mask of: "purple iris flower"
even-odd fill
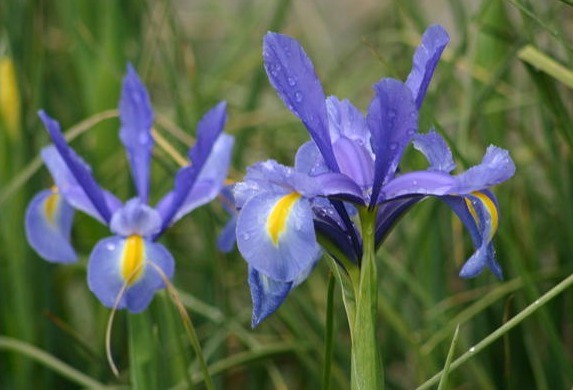
[[[515,167],[507,151],[493,146],[489,147],[481,163],[458,175],[450,174],[455,167],[451,152],[442,137],[432,130],[426,134],[418,134],[418,114],[432,76],[449,38],[442,26],[434,25],[426,30],[413,58],[413,67],[405,82],[385,77],[373,86],[374,96],[365,115],[348,101],[325,95],[309,58],[296,40],[270,31],[264,38],[263,53],[264,65],[271,84],[285,104],[306,126],[312,140],[298,148],[294,169],[271,161],[257,164],[249,169],[243,181],[235,186],[234,192],[239,212],[236,231],[238,248],[249,265],[249,281],[254,305],[253,326],[277,309],[290,291],[307,277],[322,254],[316,237],[339,264],[360,264],[362,253],[361,234],[352,220],[357,207],[376,214],[375,246],[379,246],[399,218],[414,204],[429,196],[437,197],[447,203],[458,215],[470,231],[476,250],[460,271],[461,277],[474,277],[487,267],[501,278],[501,269],[496,261],[491,241],[498,224],[498,204],[489,188],[506,180],[514,174]],[[429,160],[428,170],[399,174],[398,167],[406,147],[411,144]]]
[[[53,189],[41,191],[29,204],[26,215],[26,232],[29,243],[41,257],[51,262],[70,263],[78,260],[70,239],[74,209],[82,211],[108,226],[114,235],[98,241],[90,255],[87,274],[89,288],[106,307],[126,308],[132,312],[140,312],[148,306],[157,290],[165,287],[164,278],[172,278],[174,271],[174,259],[168,250],[156,241],[168,227],[184,215],[215,198],[223,186],[228,170],[234,138],[222,133],[226,120],[226,105],[223,101],[210,110],[198,123],[196,144],[188,151],[189,164],[177,171],[173,190],[161,199],[154,208],[149,205],[150,166],[154,141],[152,137],[153,112],[148,94],[133,67],[129,65],[123,84],[119,108],[121,125],[120,139],[125,148],[138,196],[123,203],[95,181],[90,168],[65,141],[59,123],[40,110],[39,115],[54,144],[43,149],[41,155],[55,182]]]

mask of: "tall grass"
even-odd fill
[[[459,267],[472,250],[469,235],[445,205],[430,199],[416,206],[399,224],[379,253],[379,340],[388,388],[408,389],[420,386],[444,367],[455,330],[459,327],[448,370],[448,388],[564,389],[573,386],[573,290],[570,286],[523,317],[518,324],[483,348],[470,349],[573,273],[573,85],[573,8],[570,1],[488,0],[477,2],[403,0],[399,1],[186,1],[102,2],[9,0],[0,2],[0,53],[15,63],[21,109],[15,126],[7,123],[4,107],[0,107],[0,364],[0,388],[64,388],[137,385],[142,388],[204,388],[204,377],[182,320],[167,293],[159,294],[144,315],[116,314],[110,347],[120,375],[115,378],[105,356],[105,330],[110,313],[89,292],[85,281],[87,254],[98,239],[108,234],[105,228],[79,214],[72,233],[81,259],[77,265],[64,267],[43,262],[28,246],[22,229],[25,206],[37,190],[51,185],[48,173],[37,161],[38,152],[48,141],[35,113],[43,107],[68,129],[90,116],[116,108],[121,78],[128,60],[141,72],[159,117],[156,129],[181,153],[190,140],[172,128],[193,136],[197,119],[216,101],[228,100],[231,116],[226,130],[237,137],[232,179],[240,180],[246,166],[265,157],[289,164],[296,149],[308,135],[270,89],[261,64],[261,37],[269,29],[285,32],[299,39],[311,55],[327,93],[349,98],[364,110],[372,95],[370,86],[382,76],[406,78],[414,49],[425,26],[438,22],[448,28],[452,39],[430,88],[421,115],[421,130],[434,126],[449,139],[460,169],[476,164],[490,142],[510,150],[518,168],[516,176],[496,190],[502,213],[496,241],[497,255],[506,275],[501,283],[488,273],[469,281],[457,278]],[[326,263],[290,296],[280,310],[257,329],[250,330],[250,301],[246,281],[246,265],[236,251],[226,256],[215,249],[215,240],[227,217],[216,203],[193,212],[164,237],[178,264],[174,282],[199,339],[215,388],[315,388],[328,381],[332,389],[348,388],[350,341],[337,285],[329,305],[329,275]],[[97,179],[126,200],[132,192],[124,154],[117,140],[118,120],[111,117],[86,128],[71,143],[93,166]],[[168,190],[178,164],[161,149],[153,166],[153,201]],[[423,165],[419,158],[404,171]],[[328,366],[330,381],[323,379],[323,369]]]

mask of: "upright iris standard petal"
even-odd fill
[[[59,123],[50,117],[41,109],[39,115],[45,126],[56,148],[67,167],[99,215],[102,220],[109,224],[111,216],[111,212],[106,201],[104,193],[91,174],[89,167],[83,162],[73,149],[68,146],[61,132]]]
[[[221,134],[214,144],[207,160],[196,181],[173,218],[172,224],[195,209],[213,200],[220,192],[223,187],[229,168],[234,140],[232,136],[225,134]],[[156,207],[164,216],[173,200],[174,193],[172,192],[163,198]]]
[[[161,244],[155,243],[140,236],[134,235],[126,238],[117,236],[106,238],[97,243],[90,256],[88,267],[88,284],[90,289],[106,307],[113,308],[117,303],[117,308],[121,309],[126,308],[130,311],[136,313],[142,311],[148,306],[157,290],[165,287],[164,278],[170,279],[174,272],[174,261],[171,255]]]
[[[56,188],[42,191],[35,196],[30,203],[26,211],[25,224],[26,236],[28,241],[32,247],[41,257],[50,262],[63,263],[71,263],[77,261],[77,256],[73,248],[70,243],[70,236],[74,213],[73,209],[63,198]]]
[[[189,195],[206,163],[215,143],[221,134],[226,122],[226,102],[221,102],[205,114],[199,122],[197,126],[197,139],[196,143],[189,153],[191,165],[180,169],[177,173],[173,192],[167,195],[172,199],[160,209],[163,222],[161,231],[159,234],[169,226]]]
[[[123,80],[121,98],[119,108],[121,125],[120,134],[120,138],[126,150],[132,173],[139,197],[144,203],[148,203],[149,191],[150,164],[153,146],[153,139],[151,135],[151,129],[153,121],[153,113],[148,93],[131,64],[129,64],[127,74]]]
[[[137,235],[145,237],[151,237],[159,232],[161,225],[161,218],[159,214],[156,210],[145,204],[139,198],[135,198],[130,200],[111,217],[110,230],[114,233],[123,236]]]
[[[283,282],[289,282],[295,280],[303,271],[316,262],[321,252],[316,240],[313,222],[313,214],[308,200],[295,193],[276,194],[272,193],[262,193],[248,200],[243,207],[237,221],[237,242],[240,252],[249,264],[258,271],[275,280]]]
[[[375,205],[381,186],[394,176],[404,150],[417,132],[418,111],[416,107],[410,91],[402,82],[392,79],[384,79],[374,86],[376,94],[370,106],[367,119],[371,134],[372,148],[376,156],[374,174],[374,179],[370,204]]]
[[[288,108],[300,118],[307,128],[311,137],[316,143],[323,156],[328,167],[336,173],[339,169],[332,148],[329,132],[325,96],[320,82],[314,70],[314,66],[304,50],[296,40],[280,34],[270,32],[265,35],[263,46],[263,55],[264,65],[270,82]]]
[[[71,206],[95,218],[101,222],[105,223],[100,213],[86,193],[84,189],[78,182],[66,163],[62,158],[60,154],[54,146],[49,146],[42,149],[41,154],[42,158],[55,182],[59,192]],[[111,213],[121,206],[121,202],[112,194],[102,189],[105,201]],[[91,172],[90,167],[78,156],[76,156],[78,164],[83,164],[86,171]]]
[[[430,81],[442,53],[449,41],[449,36],[443,27],[439,25],[434,25],[425,30],[423,35],[421,44],[416,51],[413,60],[413,67],[405,83],[411,91],[418,109],[421,107],[424,98]]]

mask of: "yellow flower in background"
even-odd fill
[[[14,63],[10,57],[4,56],[0,58],[0,124],[5,128],[10,139],[14,140],[19,136],[20,128],[20,117],[21,113],[20,100],[20,95],[17,83],[16,73]]]

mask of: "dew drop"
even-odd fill
[[[288,84],[292,87],[296,85],[297,83],[295,78],[293,77],[288,77],[287,82],[288,80]]]
[[[407,130],[407,135],[412,136],[416,133],[416,129],[412,128]]]
[[[390,109],[387,110],[387,115],[389,119],[393,119],[394,118],[397,116],[397,113],[395,109],[390,108]]]
[[[475,347],[471,347],[469,350],[470,353],[474,353],[475,351]]]
[[[138,136],[138,142],[142,145],[144,145],[148,143],[149,142],[149,138],[148,134],[144,133],[140,133]]]
[[[418,184],[417,180],[413,180],[412,183],[412,185],[417,186]]]
[[[243,240],[248,241],[250,239],[250,235],[248,233],[244,233],[242,236]]]
[[[298,90],[295,94],[295,98],[296,102],[300,103],[303,99],[303,96],[301,92],[299,91]]]
[[[390,150],[394,151],[398,148],[398,144],[395,142],[394,142],[390,144],[389,147]]]
[[[116,247],[115,246],[115,245],[110,243],[106,245],[106,249],[110,251],[114,251]]]

